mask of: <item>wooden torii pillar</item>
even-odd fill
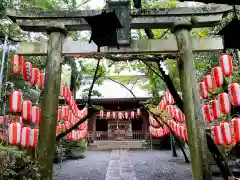
[[[198,122],[195,118],[199,112],[198,96],[195,89],[191,83],[196,84],[195,76],[191,77],[194,69],[193,65],[192,52],[218,51],[223,49],[222,38],[218,37],[209,39],[189,38],[189,33],[185,30],[176,28],[176,38],[164,40],[142,40],[134,41],[129,39],[130,29],[142,29],[146,28],[159,29],[171,29],[176,22],[190,21],[192,16],[195,16],[197,23],[192,25],[192,28],[211,27],[221,22],[223,13],[233,10],[231,6],[221,5],[217,5],[206,8],[205,7],[189,8],[176,8],[153,10],[130,10],[130,0],[116,1],[109,0],[107,3],[108,10],[116,9],[116,13],[124,27],[118,34],[119,45],[124,45],[120,49],[108,47],[100,48],[101,53],[97,53],[97,45],[84,42],[79,42],[66,40],[63,35],[66,34],[66,29],[70,31],[75,31],[90,30],[88,25],[82,17],[100,14],[101,11],[92,10],[88,11],[76,11],[72,12],[66,11],[47,11],[47,13],[43,11],[35,11],[27,12],[8,9],[7,14],[13,21],[17,23],[22,30],[37,32],[49,32],[49,42],[20,43],[20,48],[17,53],[20,55],[35,55],[48,56],[47,61],[45,87],[44,92],[42,116],[40,129],[39,148],[43,151],[38,153],[38,159],[42,166],[42,175],[49,180],[52,179],[52,162],[55,143],[55,138],[57,113],[59,90],[59,83],[62,56],[72,56],[88,54],[96,54],[102,56],[114,54],[139,54],[141,53],[158,54],[162,53],[167,54],[180,54],[179,64],[181,84],[183,95],[184,107],[187,123],[193,172],[195,180],[205,180],[211,177],[206,173],[204,178],[203,169],[210,167],[205,158],[194,157],[203,155],[205,147],[202,143],[205,139]],[[194,104],[195,109],[188,110]],[[187,91],[188,87],[192,87]],[[197,143],[201,143],[199,147]]]

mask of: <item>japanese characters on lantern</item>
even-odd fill
[[[19,74],[21,71],[23,64],[23,57],[18,55],[14,55],[13,57],[12,55],[12,65],[11,72],[15,74]]]
[[[23,65],[23,70],[22,72],[23,74],[22,73],[24,80],[29,81],[31,80],[32,74],[32,64],[29,62],[25,62]]]
[[[31,77],[30,82],[32,85],[36,85],[39,79],[40,73],[39,69],[37,68],[32,68]]]

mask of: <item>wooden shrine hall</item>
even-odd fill
[[[143,106],[139,102],[146,100],[150,98],[101,98],[92,99],[92,104],[101,106],[105,109],[97,112],[89,119],[88,130],[90,138],[94,141],[107,140],[114,140],[118,141],[131,140],[147,140],[149,135],[148,134],[148,129],[149,123],[148,119],[148,115],[141,107]],[[82,100],[76,100],[80,102]]]

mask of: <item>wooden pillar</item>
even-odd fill
[[[57,113],[58,107],[60,90],[61,72],[62,48],[63,40],[67,34],[67,30],[66,30],[64,25],[60,24],[55,24],[57,25],[50,26],[47,31],[49,35],[48,46],[47,52],[48,54],[46,65],[43,98],[41,104],[41,121],[39,129],[39,137],[37,154],[37,158],[41,166],[41,179],[52,180],[53,159],[55,151],[56,137],[56,127],[57,123],[56,118],[57,120],[58,111]]]
[[[174,31],[176,38],[180,56],[178,60],[178,65],[180,80],[183,99],[184,108],[184,112],[186,120],[187,130],[188,128],[189,146],[191,159],[192,169],[194,180],[212,180],[212,178],[209,160],[206,157],[206,152],[204,149],[207,144],[205,133],[205,128],[203,122],[201,124],[200,115],[200,97],[197,92],[195,67],[193,59],[192,46],[190,38],[189,30],[191,29],[192,24],[189,22],[179,22],[175,24]]]
[[[144,111],[142,116],[143,124],[143,128],[144,140],[147,141],[148,139],[148,114],[145,112]]]
[[[92,135],[91,136],[93,141],[97,140],[96,139],[96,114],[94,114],[91,118],[93,122],[92,125],[93,123]]]

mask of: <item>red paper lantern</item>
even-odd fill
[[[221,87],[223,84],[224,80],[223,73],[221,67],[217,66],[218,67],[214,67],[212,70],[211,75],[212,73],[212,78],[214,81],[217,87]]]
[[[39,76],[37,77],[39,77],[37,82],[37,86],[39,89],[43,89],[44,87],[45,73],[44,72],[40,72]]]
[[[203,105],[202,110],[205,120],[209,121],[207,122],[212,122],[213,120],[212,114],[212,110],[208,104],[204,104],[206,105]]]
[[[220,59],[220,65],[222,69],[224,75],[227,77],[231,76],[233,71],[232,58],[230,55],[226,54],[225,54],[221,56]]]
[[[116,119],[116,112],[112,112],[112,118],[115,119]]]
[[[154,127],[159,127],[161,125],[151,116],[149,116],[149,120],[150,124]]]
[[[204,83],[206,87],[206,90],[211,93],[214,92],[215,88],[214,82],[213,81],[211,75],[207,75],[205,76],[204,77]]]
[[[165,93],[165,97],[169,105],[170,104],[171,105],[175,103],[174,100],[174,99],[170,92],[169,91],[168,89]]]
[[[220,106],[221,113],[226,115],[226,114],[230,113],[230,111],[231,107],[229,98],[227,93],[222,93],[218,95],[218,98]]]
[[[100,118],[102,118],[103,120],[104,115],[104,111],[102,110],[100,110]]]
[[[62,107],[63,111],[63,116],[65,117],[69,116],[69,112],[70,114],[69,109],[70,109],[69,106],[65,105],[67,106],[64,106]]]
[[[28,148],[30,144],[30,140],[31,128],[29,127],[24,127],[22,128],[21,137],[21,142],[20,143],[21,147],[26,148]]]
[[[141,114],[141,112],[140,108],[137,108],[137,116],[140,116]]]
[[[123,119],[123,113],[122,112],[118,112],[118,118],[119,120]]]
[[[60,106],[58,109],[58,119],[57,120],[58,122],[62,120],[63,118],[63,113],[64,115],[63,110]]]
[[[231,121],[233,125],[234,135],[236,142],[240,142],[240,118],[238,117],[234,118],[231,120]]]
[[[208,97],[208,93],[204,82],[200,82],[199,85],[200,94],[202,98],[206,99]]]
[[[219,145],[224,144],[222,132],[221,128],[218,124],[217,126],[212,126],[211,130],[212,129],[213,140],[214,138],[215,143]]]
[[[131,113],[131,118],[134,119],[135,117],[135,112],[133,110]]]
[[[15,55],[13,56],[12,57],[12,65],[11,72],[15,74],[16,74],[20,73],[22,68],[23,62],[23,56]]]
[[[38,139],[38,135],[39,131],[38,129],[31,129],[30,140],[30,146],[31,148],[35,148],[37,144]]]
[[[29,100],[26,100],[22,102],[22,118],[25,120],[30,120],[31,118],[32,104],[33,103]]]
[[[220,125],[223,137],[223,140],[224,144],[228,145],[232,143],[233,138],[232,137],[232,130],[231,125],[227,122],[221,122],[221,123]]]
[[[16,122],[12,123],[9,126],[8,131],[9,143],[13,145],[17,145],[20,144],[21,138],[21,131],[22,127],[21,127],[20,123]]]
[[[128,112],[125,112],[124,115],[125,119],[128,119]]]
[[[25,62],[23,65],[23,74],[22,74],[24,79],[27,81],[30,81],[32,76],[32,64],[29,62]]]
[[[40,122],[40,110],[38,106],[32,106],[32,112],[31,123],[35,124],[39,124]]]
[[[111,112],[107,112],[106,114],[106,118],[109,119],[110,119],[111,114],[109,113]]]
[[[182,114],[182,111],[178,109],[176,109],[175,112],[175,119],[179,122],[184,122],[185,120],[185,116],[183,112]]]
[[[32,68],[32,71],[30,83],[33,85],[36,85],[38,81],[40,73],[40,72],[38,68]]]
[[[10,95],[10,109],[12,113],[22,112],[21,111],[22,95],[21,91],[13,91]]]
[[[232,105],[235,106],[240,106],[240,85],[237,83],[231,83],[228,88],[229,96],[231,100]]]
[[[211,100],[210,103],[212,107],[212,112],[213,118],[214,120],[219,118],[221,113],[220,109],[220,105],[218,100],[214,99],[216,100]]]

